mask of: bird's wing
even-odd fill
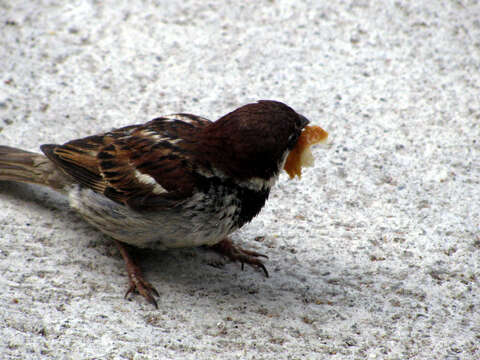
[[[123,203],[139,210],[170,206],[177,201],[190,196],[193,190],[194,176],[191,161],[193,156],[191,149],[195,148],[196,133],[202,128],[210,124],[209,120],[190,114],[177,114],[155,119],[145,124],[128,126],[105,133],[71,141],[61,145],[46,144],[41,147],[46,156],[77,182],[119,203]]]

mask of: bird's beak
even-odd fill
[[[301,122],[301,127],[302,129],[310,123],[310,122],[305,116],[301,115],[299,115]]]

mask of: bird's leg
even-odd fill
[[[216,244],[210,248],[220,254],[225,256],[231,260],[240,262],[243,270],[245,264],[262,269],[267,277],[269,277],[268,272],[262,261],[257,258],[262,257],[269,258],[265,255],[249,250],[245,250],[240,247],[234,245],[232,241],[228,238],[224,238],[223,240]]]
[[[129,287],[125,295],[125,298],[131,293],[136,291],[145,298],[148,302],[152,304],[157,308],[159,308],[156,301],[153,295],[158,296],[160,295],[155,288],[148,282],[144,279],[140,268],[135,262],[129,253],[126,245],[119,241],[115,240],[114,241],[120,252],[123,259],[124,259],[129,279]]]

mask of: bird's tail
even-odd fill
[[[0,181],[10,181],[31,183],[48,186],[58,191],[63,191],[67,185],[71,183],[66,175],[53,164],[46,156],[7,146],[0,146]]]

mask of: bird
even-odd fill
[[[126,265],[129,283],[125,297],[134,292],[138,293],[157,308],[158,291],[144,277],[140,267],[130,254],[130,246],[163,250],[173,248],[206,246],[232,260],[258,268],[268,277],[268,272],[261,258],[267,256],[235,245],[228,236],[253,219],[261,210],[286,161],[288,155],[296,145],[309,120],[282,102],[271,100],[260,100],[240,107],[214,121],[187,112],[159,117],[145,123],[126,126],[95,135],[69,141],[63,144],[45,144],[40,146],[42,154],[7,146],[0,146],[0,180],[40,184],[66,195],[71,208],[90,224],[113,239]]]

